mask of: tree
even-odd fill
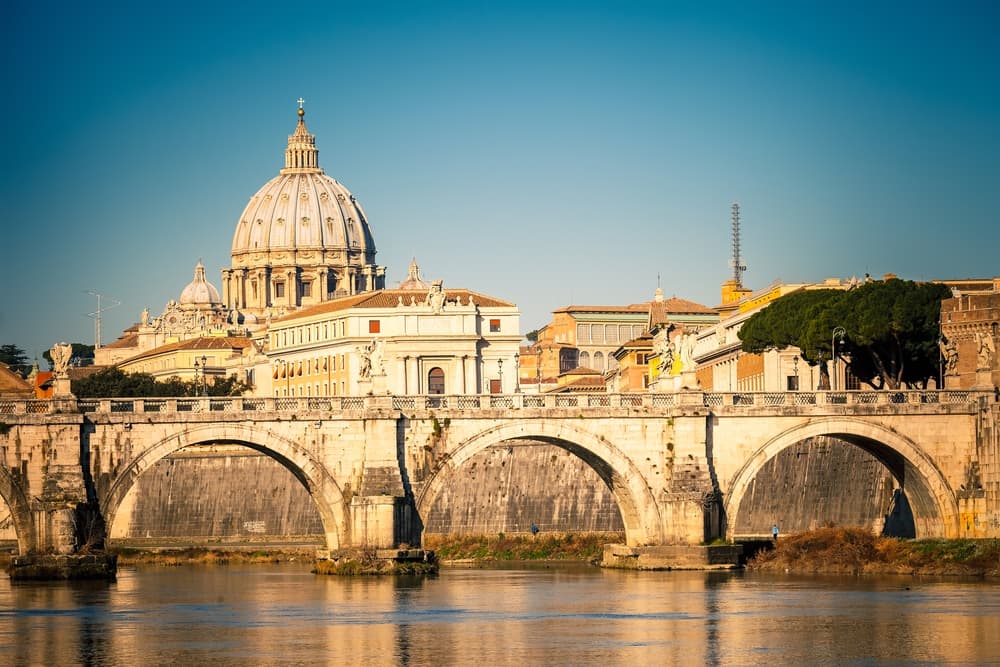
[[[872,282],[850,291],[822,290],[797,292],[781,298],[749,318],[739,332],[743,351],[755,353],[795,346],[801,350],[802,358],[812,365],[819,364],[821,373],[820,388],[830,386],[825,362],[832,358],[832,333],[837,326],[845,328],[844,344],[836,347],[837,355],[845,360],[854,376],[876,388],[896,389],[902,386],[926,385],[928,379],[937,375],[938,351],[941,300],[951,297],[949,289],[944,285],[890,279],[886,281]]]
[[[760,354],[770,349],[784,349],[790,346],[799,348],[801,358],[811,366],[819,365],[820,375],[820,388],[830,388],[829,377],[825,362],[830,360],[830,333],[837,324],[831,324],[839,311],[841,302],[846,293],[838,290],[811,290],[795,292],[780,298],[767,307],[757,312],[744,323],[738,334],[742,342],[741,348],[745,352]]]
[[[71,390],[78,398],[145,397],[191,397],[200,395],[202,388],[201,380],[183,380],[176,376],[158,381],[151,374],[145,373],[128,373],[112,367],[98,371],[84,378],[72,381]],[[205,387],[209,396],[238,396],[252,388],[250,384],[233,376],[222,378],[215,378]]]
[[[533,343],[537,343],[539,332],[540,330],[536,329],[529,332],[524,336],[529,342]]]
[[[27,355],[23,350],[16,345],[12,344],[4,344],[0,346],[0,362],[9,366],[11,370],[26,375],[30,372],[31,368]]]

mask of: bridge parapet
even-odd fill
[[[566,408],[594,411],[611,408],[636,408],[667,413],[678,407],[736,408],[748,410],[770,407],[849,406],[891,405],[902,406],[974,405],[991,400],[992,391],[959,391],[881,390],[874,391],[709,392],[635,393],[472,394],[468,395],[404,395],[282,398],[260,397],[107,398],[54,401],[30,399],[0,399],[0,415],[39,414],[73,411],[84,413],[243,413],[250,412],[267,413],[338,412],[392,409],[398,411],[443,409],[474,412],[481,411]]]
[[[708,393],[704,394],[704,406],[709,407],[732,407],[741,408],[796,406],[851,406],[874,405],[939,405],[943,404],[958,405],[978,404],[981,398],[989,398],[992,392],[972,391],[872,390],[874,391],[801,391],[779,392],[740,392]]]

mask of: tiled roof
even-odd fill
[[[643,303],[639,304],[632,304],[625,306],[578,305],[571,305],[552,311],[554,313],[644,313],[648,311],[649,303]]]
[[[558,388],[552,390],[551,393],[578,392],[592,392],[595,390],[604,391],[606,386],[603,377],[598,376],[584,376],[574,380]]]
[[[125,333],[113,342],[102,347],[106,348],[119,349],[133,348],[138,346],[138,333]]]
[[[401,300],[404,307],[411,305],[411,300],[418,305],[424,302],[424,296],[414,290],[387,289],[362,293],[329,301],[296,311],[273,322],[284,323],[316,315],[344,311],[353,308],[392,308],[398,306]],[[514,307],[514,304],[466,289],[445,288],[446,306],[454,303],[457,298],[463,306],[468,304],[470,295],[475,304],[484,307]]]
[[[674,297],[660,301],[653,301],[649,303],[649,310],[651,322],[655,324],[663,323],[668,321],[671,314],[697,314],[714,315],[717,311],[698,303],[684,299]]]
[[[0,395],[9,396],[17,396],[26,398],[34,395],[34,391],[30,384],[9,368],[6,364],[0,363]]]
[[[562,376],[570,376],[574,375],[585,376],[600,376],[601,372],[597,370],[579,366],[577,367],[561,373]]]
[[[203,337],[190,339],[161,346],[130,358],[120,363],[131,363],[136,361],[165,353],[181,350],[208,351],[225,350],[242,350],[252,345],[251,339],[244,337],[226,336],[228,337]]]

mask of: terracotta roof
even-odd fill
[[[578,367],[571,369],[560,374],[562,376],[570,376],[574,375],[585,376],[599,376],[603,373],[597,370],[578,366]]]
[[[138,333],[123,333],[118,339],[111,343],[103,346],[106,348],[121,349],[137,347],[138,345]]]
[[[554,313],[585,313],[599,313],[603,312],[612,313],[643,313],[648,311],[649,303],[642,303],[640,304],[632,304],[625,306],[576,305],[571,305],[552,311]]]
[[[31,385],[8,367],[6,364],[0,363],[0,395],[5,396],[14,397],[29,398],[34,396],[34,391]]]
[[[668,321],[670,314],[716,314],[717,311],[701,304],[688,300],[675,297],[672,297],[659,302],[655,301],[649,302],[649,312],[652,323],[656,324]]]
[[[241,350],[251,346],[252,342],[250,338],[242,337],[226,336],[228,337],[201,337],[168,344],[153,349],[125,360],[119,364],[131,363],[138,360],[174,351],[183,350],[208,351],[219,350]]]
[[[362,293],[329,301],[299,310],[273,322],[282,323],[320,314],[340,312],[352,308],[392,308],[397,306],[402,298],[403,306],[409,306],[412,300],[417,304],[423,303],[424,299],[423,295],[414,290],[396,289],[386,289]],[[475,292],[467,289],[445,288],[446,304],[453,304],[457,298],[465,306],[471,296],[476,305],[486,307],[514,307],[515,304]]]
[[[548,393],[559,393],[579,391],[580,392],[592,392],[596,389],[604,392],[606,385],[602,376],[598,375],[596,376],[584,376],[574,380],[562,386],[552,390]]]
[[[652,348],[653,342],[653,338],[647,334],[646,334],[626,342],[621,345],[622,348],[643,349]]]

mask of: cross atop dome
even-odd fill
[[[304,100],[301,96],[297,101],[299,106],[297,112],[299,119],[294,133],[288,137],[288,146],[286,150],[286,164],[281,173],[299,173],[315,172],[323,173],[318,164],[318,150],[315,145],[315,136],[309,133],[304,122]]]

